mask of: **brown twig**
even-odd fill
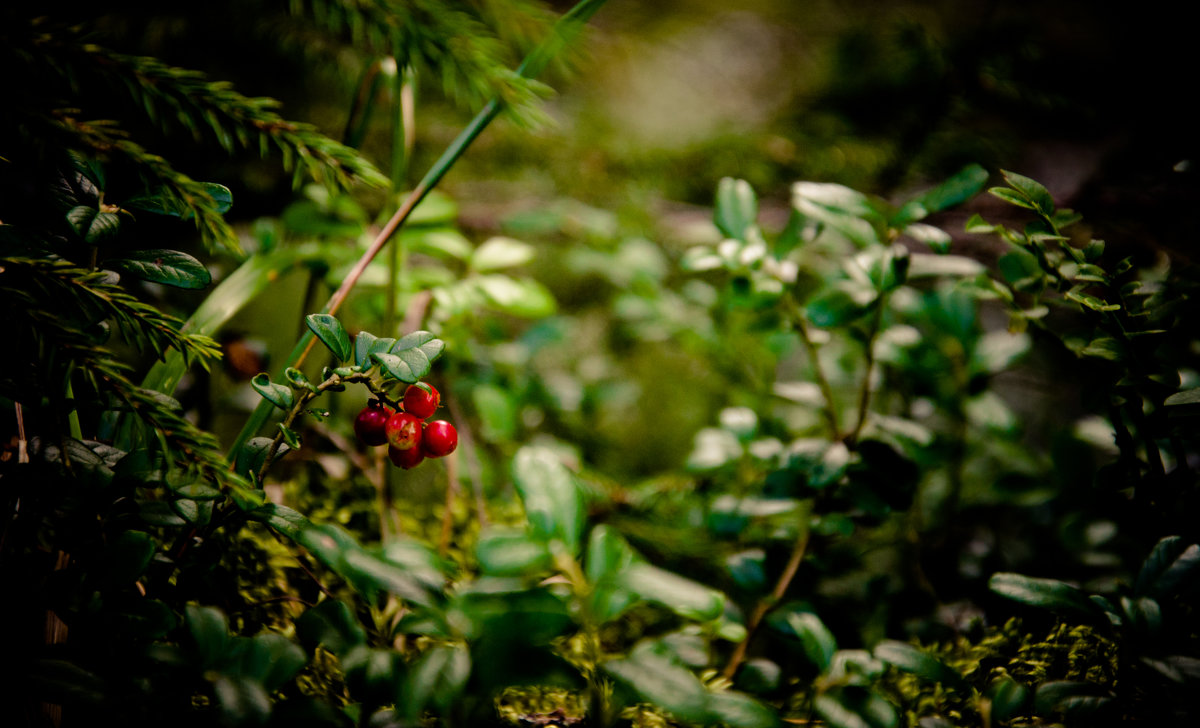
[[[801,508],[800,529],[789,560],[769,597],[761,600],[747,622],[745,637],[737,646],[722,674],[727,680],[732,680],[745,657],[750,644],[765,617],[783,599],[803,560],[808,546],[810,533],[808,518],[811,512],[811,502],[809,506]]]

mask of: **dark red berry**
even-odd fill
[[[456,449],[458,442],[458,434],[454,426],[446,420],[436,420],[426,424],[421,440],[421,447],[425,454],[431,457],[442,457],[448,455]]]
[[[386,425],[389,418],[393,413],[391,409],[384,406],[377,400],[373,400],[359,413],[354,422],[354,431],[358,439],[363,443],[369,446],[378,446],[387,442]]]
[[[440,403],[440,395],[434,387],[426,383],[410,385],[403,395],[403,410],[424,420],[433,415]]]
[[[394,465],[403,469],[410,469],[418,465],[425,459],[425,455],[422,451],[420,447],[413,447],[406,449],[399,449],[389,446],[388,451],[388,455],[391,461]]]
[[[419,447],[422,433],[422,419],[406,412],[396,412],[388,418],[385,427],[386,439],[390,446],[399,450],[405,450]]]

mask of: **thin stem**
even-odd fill
[[[809,543],[810,531],[808,520],[812,509],[812,502],[807,500],[807,506],[800,509],[799,531],[790,558],[769,597],[761,600],[752,613],[747,623],[745,637],[737,646],[722,674],[727,680],[732,680],[745,659],[748,648],[762,622],[770,611],[783,599],[803,560]]]
[[[865,357],[866,369],[860,390],[858,407],[855,426],[851,432],[846,438],[846,444],[852,446],[856,443],[865,425],[869,408],[872,389],[871,383],[874,372],[875,359],[874,344],[882,323],[883,312],[885,307],[886,299],[881,295],[877,305],[865,346]]]
[[[824,400],[823,414],[830,429],[831,440],[836,441],[840,439],[840,430],[833,390],[820,360],[818,347],[813,340],[805,320],[805,315],[791,295],[784,297],[784,303],[792,319],[793,326],[800,336],[801,341],[804,346],[812,367],[814,375]]]

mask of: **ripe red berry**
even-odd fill
[[[422,419],[406,412],[396,412],[388,418],[385,426],[386,438],[391,447],[400,450],[405,450],[419,447],[422,431]]]
[[[433,415],[440,403],[440,395],[434,387],[426,383],[410,385],[403,395],[403,407],[405,411],[424,420]]]
[[[387,440],[385,428],[387,422],[393,411],[385,406],[378,400],[372,400],[357,416],[354,422],[354,431],[358,439],[363,443],[369,446],[383,445]]]
[[[396,466],[407,470],[416,466],[424,460],[425,456],[420,447],[413,447],[406,449],[399,449],[389,446],[388,453],[391,462]]]
[[[448,455],[456,449],[458,442],[458,434],[454,426],[447,421],[439,420],[426,424],[421,440],[421,447],[425,454],[431,457],[442,457]]]

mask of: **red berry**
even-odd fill
[[[456,449],[458,442],[458,434],[454,426],[447,421],[439,420],[426,424],[421,440],[421,447],[425,454],[431,457],[442,457],[448,455]]]
[[[391,461],[395,466],[405,469],[410,469],[421,463],[426,458],[420,447],[413,447],[406,449],[399,449],[389,446],[388,450],[388,454]]]
[[[385,426],[386,440],[394,449],[403,450],[419,447],[422,431],[422,419],[406,412],[396,412],[389,417]]]
[[[363,443],[370,446],[383,445],[387,440],[385,428],[389,417],[394,413],[391,409],[384,406],[377,400],[372,400],[358,415],[354,422],[354,431],[358,439]]]
[[[403,397],[403,407],[405,411],[424,420],[433,415],[440,403],[440,393],[431,385],[423,383],[411,385],[407,388]]]

